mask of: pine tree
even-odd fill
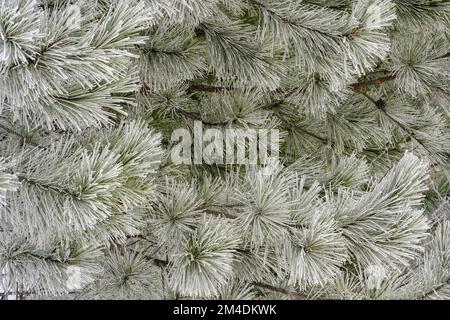
[[[0,0],[0,291],[4,298],[136,299],[450,299],[450,121],[450,0]],[[182,127],[192,133],[200,120],[204,128],[224,133],[229,129],[277,129],[280,133],[279,161],[238,164],[221,163],[175,164],[170,157],[176,145],[171,133]]]

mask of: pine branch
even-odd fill
[[[293,131],[298,131],[310,136],[320,141],[324,144],[327,144],[327,139],[326,139],[306,130],[303,128],[297,125],[285,117],[277,111],[272,109],[268,109],[271,110],[273,114]]]
[[[37,55],[33,56],[30,60],[30,64],[36,64],[43,55],[44,55],[55,46],[65,39],[67,38],[64,36],[60,36],[62,37],[57,38],[49,43],[41,49]]]
[[[289,25],[302,28],[311,32],[317,33],[324,37],[330,38],[330,35],[320,30],[296,23],[293,21],[282,16],[281,16],[274,11],[269,9],[267,6],[260,2],[256,0],[247,0],[251,3],[256,6],[261,8],[266,11],[272,15],[277,17],[281,21],[286,24]],[[338,38],[342,38],[346,35],[334,35],[334,37]]]
[[[26,137],[15,131],[1,124],[0,123],[0,128],[7,132],[16,136],[24,140],[26,140]]]
[[[29,144],[31,146],[36,147],[43,150],[47,149],[47,148],[31,140],[30,139],[29,137],[25,136],[14,130],[0,123],[0,128],[7,132],[21,139],[23,143]]]
[[[239,216],[237,215],[222,211],[216,211],[212,209],[204,208],[200,207],[199,210],[205,210],[200,213],[201,214],[205,213],[207,214],[218,217],[222,217],[227,219],[234,220],[239,218]],[[306,226],[302,224],[290,223],[286,225],[290,226],[289,227],[298,229],[302,229],[306,228]]]
[[[73,198],[78,198],[76,194],[73,193],[66,189],[61,189],[57,187],[49,185],[47,185],[29,178],[21,175],[16,175],[19,181],[22,182],[28,183],[28,184],[36,186],[43,189],[55,192],[69,196]]]
[[[444,287],[448,285],[450,285],[450,278],[448,278],[447,281],[446,281],[433,289],[430,291],[422,295],[421,298],[422,300],[427,298],[438,291]]]
[[[372,86],[379,86],[386,82],[392,81],[396,79],[396,75],[386,75],[388,76],[383,76],[376,78],[372,80],[363,80],[350,84],[349,87],[356,90],[364,89],[364,88]],[[188,86],[188,91],[195,92],[208,92],[215,93],[225,91],[230,91],[237,90],[237,88],[220,86],[216,86],[200,84],[192,84]],[[450,52],[447,53],[435,59],[436,60],[448,58],[450,57]],[[366,74],[365,77],[369,77],[376,74],[380,72],[380,70],[377,70]]]
[[[356,82],[349,85],[352,89],[357,90],[363,89],[370,86],[379,86],[386,82],[389,82],[394,80],[397,78],[396,75],[386,75],[388,76],[383,76],[372,80]],[[450,52],[447,53],[433,60],[437,60],[444,59],[450,57]],[[378,72],[380,71],[376,71],[365,75],[369,76]]]
[[[55,46],[59,44],[62,41],[66,39],[66,37],[62,36],[50,42],[46,45],[42,47],[40,51],[34,55],[28,58],[26,63],[12,65],[8,67],[11,69],[13,69],[20,66],[35,65],[38,63],[39,59],[43,56]]]
[[[151,296],[177,298],[265,298],[310,299],[328,297],[382,299],[409,296],[428,300],[448,297],[448,229],[436,239],[433,251],[427,251],[429,233],[437,222],[447,219],[445,210],[436,209],[445,202],[448,152],[446,116],[448,49],[447,5],[411,4],[397,0],[247,0],[243,1],[199,0],[147,0],[147,7],[140,1],[100,1],[98,5],[49,2],[50,9],[31,0],[0,4],[4,45],[0,95],[7,113],[0,125],[6,159],[0,159],[0,265],[15,259],[0,275],[17,300],[68,294],[66,267],[81,267],[83,287],[69,298],[146,299]],[[241,167],[216,164],[193,167],[172,165],[170,149],[160,150],[161,138],[169,147],[167,125],[190,126],[195,120],[222,130],[238,124],[282,129],[289,150],[282,150],[279,164]],[[386,274],[379,289],[368,290],[367,278],[350,265],[354,262],[361,266],[401,267]],[[407,155],[397,164],[388,169],[404,149],[414,149],[418,155]],[[151,126],[156,126],[165,136],[153,135]],[[282,164],[303,155],[289,168]],[[426,260],[411,270],[412,261]],[[148,121],[127,126],[141,117]],[[0,299],[7,299],[6,292],[0,292]],[[386,86],[389,96],[380,94]],[[16,126],[13,119],[24,122]]]
[[[47,261],[53,263],[60,264],[64,262],[57,260],[50,257],[48,257],[36,254],[29,252],[28,252],[24,254],[26,254],[35,258],[36,258]]]
[[[274,286],[266,283],[258,282],[250,282],[249,284],[271,291],[280,293],[297,298],[297,299],[302,300],[306,299],[308,298],[304,295],[295,291],[284,288]],[[161,268],[167,267],[169,265],[169,261],[156,258],[149,256],[145,256],[145,257],[147,261],[151,261],[153,263],[157,266]]]
[[[283,104],[288,98],[296,92],[297,88],[295,88],[290,91],[281,99],[272,102],[266,106],[263,107],[263,109],[268,110],[270,110],[274,116],[275,116],[292,130],[295,131],[299,131],[316,139],[320,141],[324,144],[326,144],[328,140],[315,134],[299,126],[288,119],[281,114],[275,109],[277,108]]]
[[[18,137],[24,142],[33,146],[45,149],[45,148],[36,143],[32,141],[27,137],[12,129],[8,127],[1,124],[0,123],[0,128],[7,132],[8,133],[12,134]]]
[[[355,90],[357,92],[361,94],[365,97],[379,110],[388,118],[404,131],[408,136],[414,140],[420,145],[431,155],[433,154],[421,140],[415,135],[413,131],[412,131],[403,124],[397,120],[388,113],[386,109],[386,104],[384,100],[382,99],[376,100],[363,91]]]

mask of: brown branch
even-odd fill
[[[293,130],[298,131],[315,138],[325,144],[326,144],[328,140],[304,129],[286,118],[274,109],[282,105],[286,100],[290,96],[298,89],[295,88],[288,93],[284,98],[274,101],[262,109],[269,110],[288,127]],[[387,75],[371,80],[365,80],[350,84],[348,87],[362,94],[377,106],[377,102],[365,93],[359,90],[372,86],[379,86],[385,83],[396,79],[396,75]],[[210,92],[215,93],[230,90],[235,90],[235,88],[217,86],[201,85],[190,85],[188,90],[191,91]],[[425,148],[424,144],[407,128],[402,124],[397,121],[384,111],[385,113],[391,120],[395,122],[413,138]],[[444,55],[436,59],[441,59],[450,57],[450,51]],[[184,114],[191,117],[196,116],[198,119],[199,115],[190,114]],[[377,71],[371,74],[374,74],[380,71]],[[368,76],[371,76],[369,72]]]
[[[271,111],[273,115],[283,122],[287,127],[294,131],[298,131],[302,133],[310,136],[320,141],[324,144],[327,144],[327,139],[320,136],[305,129],[294,123],[285,117],[279,112],[274,110],[275,109],[283,104],[290,96],[296,92],[298,88],[294,88],[284,96],[284,98],[272,102],[263,108],[263,109]],[[369,81],[364,81],[356,83],[351,84],[350,87],[356,90],[370,86],[374,85],[378,86],[387,81],[390,81],[396,78],[393,76],[385,76]],[[234,90],[233,88],[223,87],[218,86],[198,85],[190,85],[188,91],[213,92],[220,92],[228,90]],[[193,118],[196,120],[201,120],[201,115],[194,113],[188,113],[184,112],[184,115],[188,117]]]
[[[365,88],[371,86],[379,86],[386,82],[392,81],[396,79],[396,75],[388,75],[386,76],[380,77],[372,80],[362,81],[354,83],[349,85],[352,89],[357,90]],[[447,52],[447,53],[433,60],[445,59],[450,57],[450,52]],[[375,72],[366,75],[370,76],[380,71],[375,71]]]
[[[351,88],[357,90],[368,87],[369,86],[379,86],[384,83],[390,81],[394,80],[396,78],[394,75],[390,75],[388,76],[384,76],[376,79],[354,83],[349,85]]]
[[[238,217],[238,216],[233,214],[221,211],[217,211],[210,209],[205,209],[207,210],[203,211],[204,213],[212,215],[221,217],[222,216],[228,219],[237,219]]]
[[[251,284],[257,287],[261,288],[275,292],[281,293],[286,295],[294,297],[300,300],[303,300],[308,298],[304,295],[295,291],[294,291],[284,288],[277,287],[269,284],[258,282],[252,282]]]
[[[396,76],[394,75],[387,75],[389,76],[384,76],[371,80],[366,80],[353,83],[349,85],[350,88],[355,89],[360,89],[365,88],[371,86],[379,86],[386,82],[390,81],[395,80]],[[191,92],[205,92],[216,93],[226,91],[230,91],[237,90],[238,88],[218,86],[199,84],[190,84],[187,90]],[[370,76],[370,72],[368,75]]]
[[[393,75],[389,75],[370,80],[361,81],[353,83],[348,86],[353,89],[360,89],[365,88],[371,86],[379,86],[386,82],[393,81],[396,77]],[[187,90],[191,92],[205,92],[216,93],[226,91],[230,91],[237,90],[238,88],[218,86],[200,84],[196,85],[191,84]]]

